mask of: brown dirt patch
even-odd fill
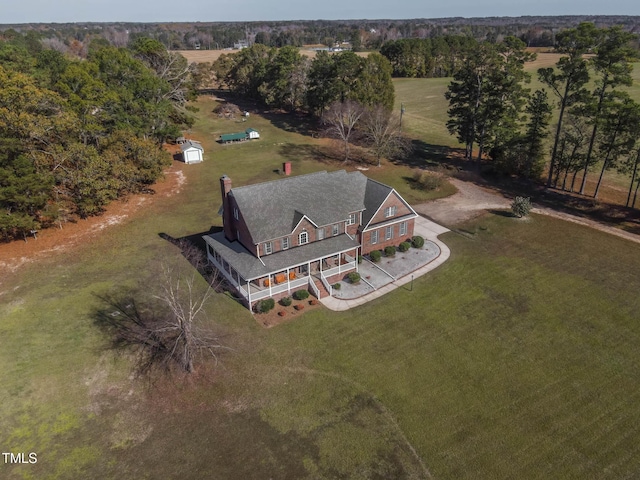
[[[266,328],[270,328],[299,318],[307,312],[321,308],[322,308],[322,303],[312,298],[301,301],[293,300],[292,306],[284,307],[277,302],[274,309],[267,313],[254,314],[255,320],[262,326]],[[299,305],[303,307],[301,310],[297,310],[294,306]],[[278,312],[286,312],[281,316]],[[314,300],[316,304],[314,305]]]
[[[214,62],[223,54],[229,54],[236,53],[240,50],[228,49],[220,49],[216,50],[177,50],[177,52],[184,56],[189,62],[202,63],[208,62],[210,63]],[[299,53],[314,58],[317,52],[310,48],[301,48]],[[357,52],[356,54],[364,57],[368,56],[369,52]]]
[[[0,273],[6,274],[15,272],[24,264],[53,255],[90,241],[106,228],[128,220],[142,210],[141,206],[146,206],[155,199],[174,195],[180,192],[186,179],[182,171],[182,163],[174,162],[172,166],[165,170],[165,178],[154,185],[153,190],[154,194],[142,194],[132,195],[121,200],[113,202],[107,206],[103,214],[85,219],[81,219],[63,224],[63,228],[49,228],[38,233],[37,238],[30,238],[26,241],[15,241],[8,243],[0,244]]]

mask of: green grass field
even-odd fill
[[[2,452],[37,452],[37,465],[0,465],[0,478],[19,479],[291,478],[632,478],[640,469],[639,367],[640,258],[638,245],[576,225],[536,215],[526,222],[491,213],[463,227],[470,235],[448,233],[442,238],[452,249],[451,259],[433,273],[416,280],[412,291],[402,288],[362,307],[341,314],[317,309],[279,327],[263,330],[248,311],[224,295],[217,295],[208,307],[209,317],[233,351],[223,355],[220,366],[204,363],[193,378],[145,382],[130,377],[131,358],[113,353],[91,318],[100,294],[142,282],[150,289],[157,261],[184,262],[176,248],[159,236],[161,232],[176,238],[208,231],[211,225],[220,225],[218,176],[226,172],[237,185],[275,178],[283,160],[293,161],[294,174],[342,167],[322,156],[324,144],[287,127],[288,117],[253,115],[247,125],[218,119],[211,114],[215,101],[203,97],[193,135],[203,141],[207,160],[202,164],[181,167],[187,182],[178,195],[157,199],[134,218],[109,228],[93,242],[25,265],[18,272],[4,276],[0,285],[0,441]],[[408,188],[409,167],[390,165],[367,172],[396,187],[413,202],[426,200],[430,194]],[[261,141],[229,146],[214,144],[217,134],[249,127],[262,131]]]

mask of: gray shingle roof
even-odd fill
[[[343,170],[329,173],[325,171],[231,189],[230,195],[234,197],[255,243],[267,241],[290,234],[292,230],[304,215],[317,226],[323,226],[347,220],[350,213],[372,208],[371,216],[378,207],[373,204],[379,199],[384,200],[391,189],[376,182],[370,186],[371,181],[359,172],[347,172]],[[387,194],[383,194],[383,187],[387,188]]]
[[[364,195],[364,202],[366,209],[363,213],[363,218],[362,225],[364,226],[368,225],[370,221],[385,200],[392,191],[393,189],[386,185],[370,179],[367,179],[366,189]]]
[[[204,150],[202,146],[199,142],[192,140],[187,140],[186,142],[180,145],[182,152],[184,152],[189,149],[191,148],[195,148],[201,151],[205,151]]]

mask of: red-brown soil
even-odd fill
[[[26,263],[55,254],[73,247],[81,242],[85,243],[96,237],[101,231],[108,227],[122,222],[134,216],[140,212],[143,205],[147,205],[155,199],[170,196],[178,193],[184,184],[185,178],[182,172],[182,164],[177,161],[165,171],[165,178],[153,186],[154,194],[143,194],[131,195],[124,199],[111,203],[101,215],[63,224],[63,228],[50,228],[38,232],[37,239],[31,237],[26,241],[15,241],[7,243],[0,243],[0,275],[4,275],[14,272]]]

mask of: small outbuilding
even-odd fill
[[[239,132],[227,134],[222,134],[220,137],[220,143],[225,144],[230,143],[243,142],[248,140],[259,139],[260,135],[258,131],[252,128],[248,128],[243,132]]]
[[[181,148],[183,160],[186,164],[199,163],[203,161],[204,150],[202,146],[199,142],[192,140],[187,140],[180,146]]]
[[[260,135],[258,131],[252,128],[248,128],[246,131],[247,138],[251,140],[252,139],[259,139],[260,137]]]

